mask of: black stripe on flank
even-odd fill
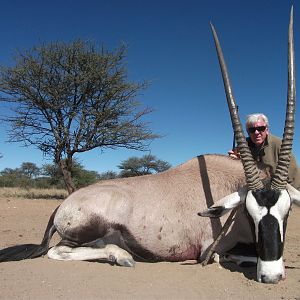
[[[200,177],[202,182],[202,186],[203,192],[205,196],[206,205],[207,207],[211,207],[214,203],[211,187],[210,183],[209,174],[207,169],[207,165],[205,159],[205,157],[206,156],[202,155],[197,157],[199,165],[200,175]],[[210,220],[212,231],[214,241],[218,236],[222,228],[222,225],[220,219],[216,218],[211,218]]]
[[[113,226],[114,230],[119,231],[121,232],[122,240],[121,247],[128,251],[134,258],[134,259],[138,261],[155,262],[163,261],[164,259],[159,255],[147,249],[140,244],[132,234],[124,225],[118,224],[114,224]]]

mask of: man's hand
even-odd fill
[[[231,158],[236,159],[240,159],[240,154],[237,149],[233,149],[233,150],[228,151],[228,154]]]

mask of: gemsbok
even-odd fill
[[[257,253],[257,280],[266,283],[276,283],[285,277],[283,250],[286,223],[293,200],[300,205],[300,192],[288,184],[288,170],[294,130],[295,88],[294,53],[293,44],[293,11],[291,9],[288,44],[289,59],[288,64],[288,93],[285,128],[276,171],[271,178],[261,179],[261,174],[252,157],[245,138],[233,95],[228,73],[216,32],[212,25],[212,29],[222,73],[233,129],[242,160],[235,160],[223,155],[202,155],[174,168],[161,173],[131,178],[102,181],[74,192],[53,212],[40,245],[28,244],[10,247],[0,251],[0,262],[33,258],[48,254],[49,258],[61,260],[95,260],[106,261],[123,266],[135,266],[135,260],[150,262],[161,261],[177,261],[194,260],[203,261],[226,220],[225,213],[237,207],[237,212],[229,230],[215,247],[215,252],[221,255],[233,248],[237,243],[255,244]],[[49,249],[50,239],[56,231],[62,239],[56,246]]]

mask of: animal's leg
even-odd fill
[[[255,246],[253,243],[249,244],[241,243],[237,243],[234,248],[231,249],[220,255],[220,263],[232,262],[242,267],[246,267],[253,266],[257,264],[257,256]]]
[[[205,240],[202,245],[202,249],[201,249],[202,251],[200,255],[197,260],[199,264],[200,263],[203,263],[204,259],[205,260],[210,249],[212,244],[215,241],[211,238],[210,238],[206,240]]]
[[[232,262],[242,267],[246,267],[253,266],[257,264],[257,257],[255,256],[249,256],[234,254],[232,254],[228,253],[230,254],[225,254],[221,256],[219,262],[221,263]]]
[[[134,267],[135,262],[131,255],[125,250],[117,246],[118,245],[108,244],[102,248],[82,247],[77,247],[73,248],[68,246],[60,245],[55,246],[48,251],[48,257],[52,259],[61,260],[104,260],[110,262],[116,263],[121,266]]]
[[[252,266],[257,264],[257,259],[255,247],[253,243],[248,244],[242,243],[237,243],[232,249],[225,251],[217,251],[213,253],[209,262],[222,263],[226,263],[231,262],[236,264],[242,267],[247,267]],[[203,262],[207,255],[211,247],[207,247],[199,258],[198,262]]]

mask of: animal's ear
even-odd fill
[[[212,206],[206,210],[203,211],[198,213],[199,216],[206,217],[216,218],[222,216],[228,212],[232,209],[245,202],[246,197],[247,193],[247,189],[248,188],[244,187],[237,192],[235,192],[223,198],[218,201]]]
[[[300,206],[300,191],[299,191],[289,184],[287,184],[287,188],[286,188],[289,195],[290,195],[292,202],[299,206]]]

